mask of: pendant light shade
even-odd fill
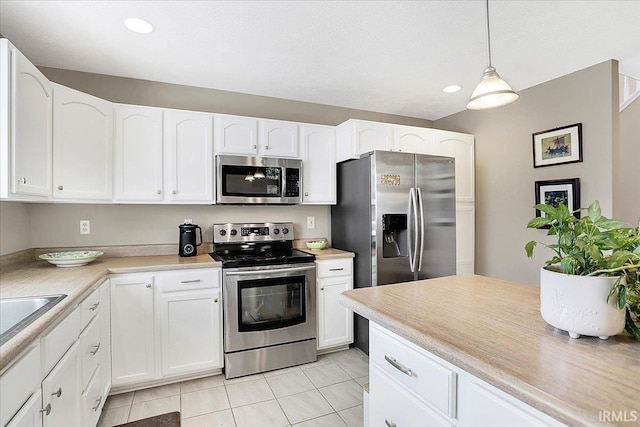
[[[508,83],[501,79],[495,68],[491,64],[491,59],[490,36],[488,0],[486,0],[487,22],[488,58],[488,66],[484,71],[480,82],[475,88],[467,105],[468,109],[476,110],[489,109],[509,104],[518,100],[519,96],[510,86]]]

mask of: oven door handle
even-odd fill
[[[302,267],[295,267],[279,269],[256,270],[248,271],[241,271],[225,272],[225,276],[242,276],[274,274],[286,273],[290,272],[303,271],[314,269],[315,265],[310,266]]]

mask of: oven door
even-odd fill
[[[285,265],[224,269],[224,349],[226,353],[316,338],[316,282],[315,263],[310,264],[291,264]]]

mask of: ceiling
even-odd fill
[[[476,0],[402,1],[48,1],[1,0],[0,5],[0,32],[37,65],[240,92],[434,120],[463,110],[487,63],[485,2]],[[557,1],[490,1],[492,63],[504,79],[518,91],[613,58],[620,60],[620,72],[640,80],[640,0],[610,1],[583,0]],[[122,25],[125,17],[141,17],[153,23],[156,31],[146,35],[133,34]],[[447,94],[441,90],[452,83],[463,87],[459,93]]]

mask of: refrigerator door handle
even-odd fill
[[[411,237],[411,232],[409,232],[408,244],[408,248],[410,267],[412,273],[416,271],[416,261],[418,241],[418,217],[416,197],[416,190],[412,187],[409,194],[409,203],[408,207],[409,213],[408,215],[410,219],[413,215],[413,235],[414,233],[413,244]]]
[[[417,271],[421,271],[422,263],[422,258],[424,247],[424,236],[425,232],[424,215],[424,210],[421,192],[420,188],[416,189],[419,207],[418,210],[420,214],[420,246],[416,248],[416,257],[419,257],[418,262]],[[417,234],[416,236],[416,242],[417,240]]]

